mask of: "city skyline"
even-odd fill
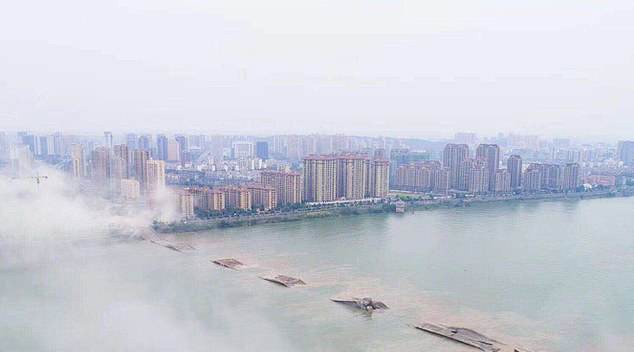
[[[549,1],[385,0],[180,0],[20,0],[0,4],[0,337],[0,352],[43,351],[325,352],[481,350],[487,352],[589,351],[630,352],[634,343],[634,251],[634,88],[634,2],[626,0]]]
[[[232,208],[242,211],[283,211],[307,204],[330,204],[353,201],[390,202],[402,192],[443,199],[460,199],[466,196],[490,198],[496,200],[525,195],[576,194],[591,191],[595,186],[600,191],[615,191],[627,189],[634,164],[634,141],[624,140],[609,144],[579,145],[566,138],[545,139],[536,136],[502,135],[480,138],[474,133],[456,133],[452,140],[439,142],[411,139],[384,138],[337,135],[276,135],[265,137],[212,135],[115,133],[106,130],[101,137],[69,135],[60,132],[50,135],[38,135],[23,131],[15,134],[0,132],[0,164],[16,177],[28,176],[35,165],[52,165],[65,172],[72,178],[108,197],[114,197],[125,203],[144,200],[150,208],[155,207],[166,192],[175,192],[179,200],[178,205],[185,219],[223,215]]]

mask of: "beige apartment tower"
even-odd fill
[[[247,186],[251,197],[251,204],[254,208],[259,209],[268,210],[273,209],[277,207],[277,195],[276,191],[274,187],[265,185],[258,184]]]
[[[145,191],[147,182],[146,183],[147,173],[147,162],[150,158],[149,151],[141,150],[135,150],[133,154],[134,160],[134,170],[136,179],[139,183],[142,191]]]
[[[166,182],[165,181],[165,162],[162,160],[148,160],[146,163],[146,191],[150,193],[160,192],[160,191],[164,190]]]
[[[124,179],[130,178],[130,162],[128,146],[126,144],[114,145],[114,156],[122,160],[123,162],[121,173],[122,178],[126,178]]]
[[[243,187],[227,187],[222,189],[224,194],[225,204],[226,208],[231,209],[237,209],[248,210],[252,208],[252,204],[251,195],[248,189]]]
[[[476,150],[476,159],[482,162],[484,162],[488,171],[488,191],[495,191],[496,189],[495,185],[496,181],[496,173],[499,168],[500,153],[500,149],[498,145],[494,144],[480,144]]]
[[[179,204],[181,213],[184,219],[191,219],[195,217],[194,208],[194,199],[193,195],[188,192],[181,192],[179,195]]]
[[[362,155],[342,155],[338,157],[337,170],[337,194],[338,198],[344,198],[349,200],[356,199],[363,199],[368,194],[369,174],[369,158]]]
[[[332,156],[321,156],[311,155],[304,158],[304,200],[307,202],[325,202],[337,200],[337,167],[338,161],[336,157]]]
[[[225,194],[223,191],[212,189],[207,192],[206,198],[207,196],[207,209],[209,210],[220,211],[226,209],[225,198]]]
[[[379,198],[386,198],[389,191],[389,161],[384,159],[376,159],[369,162],[370,167],[369,172],[369,184],[368,191],[370,197]]]
[[[91,177],[95,183],[102,185],[106,185],[110,176],[110,152],[107,148],[103,147],[97,147],[91,154]]]
[[[447,144],[444,149],[443,154],[442,166],[449,169],[449,184],[450,188],[460,190],[465,190],[468,188],[464,161],[469,158],[469,146],[465,144]]]
[[[277,195],[277,205],[280,206],[291,204],[301,203],[302,199],[302,193],[301,174],[296,172],[288,172],[268,170],[260,172],[260,183],[274,187]]]
[[[73,177],[78,178],[85,176],[85,171],[84,152],[82,144],[72,144],[70,150],[72,164],[72,168],[71,170]]]
[[[192,187],[190,188],[186,188],[186,191],[193,196],[194,208],[205,210],[221,211],[225,209],[225,198],[223,190],[212,189],[205,187]]]

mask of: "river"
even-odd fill
[[[5,259],[0,259],[0,351],[458,351],[471,349],[414,329],[410,326],[423,321],[471,328],[501,341],[518,345],[533,351],[631,351],[634,340],[634,197],[592,200],[504,202],[402,214],[381,214],[315,219],[165,236],[167,240],[192,244],[197,249],[183,254],[143,241],[88,235],[64,241],[35,241],[13,248],[11,243],[3,243]],[[328,301],[335,296],[370,296],[385,302],[392,309],[368,315]],[[308,283],[306,287],[284,288],[257,278],[272,273],[295,275]],[[239,272],[212,265],[210,259],[235,257],[248,265]]]

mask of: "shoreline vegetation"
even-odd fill
[[[336,206],[308,207],[281,212],[251,215],[229,216],[205,219],[197,219],[167,223],[155,221],[151,226],[157,233],[175,233],[198,232],[216,229],[295,221],[307,219],[358,215],[392,213],[396,212],[396,204],[398,200],[387,201],[371,204]],[[404,200],[406,212],[424,211],[442,208],[468,207],[473,204],[494,203],[517,201],[552,201],[623,197],[634,196],[634,192],[630,188],[621,190],[608,190],[585,192],[509,195],[501,196],[486,196],[474,198],[465,198],[410,200]],[[401,200],[406,197],[399,197]]]

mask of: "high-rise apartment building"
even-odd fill
[[[277,204],[281,206],[282,205],[301,203],[302,199],[301,197],[302,193],[301,174],[294,172],[290,172],[266,170],[260,173],[260,183],[274,187],[276,191],[277,199]]]
[[[132,151],[137,149],[138,147],[138,139],[137,135],[132,133],[128,133],[127,135],[126,133],[126,144],[128,148],[128,150]]]
[[[71,165],[71,174],[76,178],[84,177],[85,173],[84,150],[82,144],[72,144],[70,149]]]
[[[210,189],[206,194],[207,200],[206,209],[208,210],[219,211],[224,210],[226,206],[225,199],[225,194],[222,190]]]
[[[374,159],[381,159],[381,160],[389,158],[388,157],[387,152],[385,148],[376,148],[373,155]]]
[[[318,146],[318,138],[315,136],[312,135],[308,136],[302,136],[300,137],[301,143],[301,148],[304,154],[317,154]]]
[[[212,189],[205,187],[191,187],[185,189],[193,198],[194,208],[209,211],[221,211],[225,209],[225,195],[222,189]]]
[[[169,140],[167,146],[167,154],[166,161],[173,162],[179,162],[180,160],[181,153],[180,148],[180,144],[175,140]]]
[[[113,146],[113,136],[111,132],[107,131],[105,132],[104,133],[104,145],[107,149],[112,150]]]
[[[499,169],[496,171],[495,193],[508,193],[512,191],[511,182],[511,176],[510,172],[506,169]]]
[[[182,217],[186,219],[190,219],[194,218],[194,200],[192,194],[185,192],[180,192],[178,196],[179,198],[179,206]]]
[[[450,174],[449,180],[450,188],[460,190],[466,190],[467,188],[464,165],[465,166],[464,162],[469,156],[469,146],[466,144],[447,144],[444,149],[443,154],[443,167],[449,168]]]
[[[136,180],[139,181],[142,190],[145,191],[147,183],[147,163],[150,159],[149,151],[140,149],[134,151],[133,154],[134,171]]]
[[[634,165],[634,141],[619,141],[617,147],[617,158],[621,161],[626,165],[630,166]]]
[[[179,149],[179,161],[183,164],[192,162],[192,150],[201,150],[201,141],[204,140],[204,136],[192,136],[180,135],[175,137],[176,142],[178,143]]]
[[[480,144],[476,150],[476,159],[481,161],[485,163],[489,174],[488,177],[489,184],[488,187],[488,191],[495,191],[496,173],[499,167],[500,150],[498,145],[494,144]]]
[[[53,136],[41,136],[39,137],[40,141],[39,146],[40,146],[39,155],[43,157],[47,157],[50,156],[55,155],[54,145],[54,141]]]
[[[165,162],[162,160],[151,160],[146,161],[146,180],[145,178],[146,185],[145,190],[149,193],[154,193],[159,192],[165,189],[166,182],[165,175]]]
[[[248,210],[252,208],[252,203],[251,194],[247,188],[243,187],[225,187],[221,189],[224,193],[225,203],[226,209],[237,209]]]
[[[342,198],[350,200],[372,197],[383,198],[387,196],[389,184],[389,161],[381,159],[371,159],[365,154],[344,153],[337,156],[333,155],[310,155],[304,158],[304,200],[308,202],[326,202]]]
[[[251,197],[251,204],[254,208],[259,209],[268,210],[273,209],[277,207],[277,196],[275,188],[271,186],[259,184],[252,184],[247,187],[250,193]]]
[[[122,158],[115,156],[111,156],[110,161],[110,175],[109,175],[113,189],[119,189],[119,183],[121,179],[125,179],[126,166],[124,161]]]
[[[156,140],[157,144],[157,153],[156,155],[159,160],[167,161],[168,159],[168,146],[169,142],[167,137],[166,136],[161,134],[157,136]]]
[[[557,190],[561,189],[561,169],[560,165],[554,164],[538,164],[540,169],[542,179],[541,180],[541,185],[542,189],[551,190]]]
[[[418,192],[424,192],[432,190],[433,180],[433,172],[435,168],[440,168],[439,164],[431,162],[427,162],[425,163],[414,163],[400,166],[397,170],[396,175],[395,187],[401,190],[404,190]]]
[[[354,199],[364,199],[369,190],[367,188],[368,184],[369,159],[366,155],[360,155],[351,154],[347,155],[340,155],[338,158],[336,174],[337,174],[337,198]]]
[[[82,166],[81,161],[78,159],[72,158],[70,161],[70,165],[69,170],[68,170],[73,178],[78,178],[83,177]]]
[[[68,154],[65,149],[64,137],[61,132],[57,132],[52,135],[54,155],[58,156],[62,156],[66,154]]]
[[[8,160],[9,158],[9,144],[6,133],[4,132],[0,132],[0,161]]]
[[[580,177],[579,172],[579,168],[580,170],[579,164],[575,163],[568,163],[562,166],[562,171],[561,173],[562,177],[561,186],[561,190],[566,191],[575,191],[579,185]]]
[[[521,188],[522,184],[522,158],[518,155],[511,155],[507,161],[507,170],[510,175],[510,185],[512,190],[517,190]]]
[[[537,164],[530,164],[526,170],[523,174],[523,178],[522,187],[524,192],[536,192],[541,190],[542,186],[541,181],[542,183],[541,167]]]
[[[400,167],[409,163],[407,157],[407,153],[410,151],[406,148],[392,148],[390,151],[390,186],[398,187],[397,171]]]
[[[441,194],[445,194],[449,191],[449,186],[450,170],[447,168],[441,167],[437,167],[439,168],[432,169],[432,192]]]
[[[408,165],[416,163],[420,163],[425,162],[430,160],[430,153],[423,151],[411,151],[406,148],[395,148],[390,151],[390,181],[392,185],[396,186],[396,173],[399,167],[404,165]],[[375,159],[380,159],[382,158],[375,155]]]
[[[33,154],[29,146],[22,144],[17,144],[10,147],[9,155],[9,159],[11,164],[12,171],[14,176],[18,177],[22,177],[26,175],[29,175],[32,170],[33,164]]]
[[[123,163],[121,173],[121,178],[126,178],[124,179],[130,178],[131,174],[130,169],[130,159],[129,150],[127,144],[114,145],[114,153],[115,157],[121,159]]]
[[[142,135],[138,137],[137,149],[145,151],[151,151],[152,139],[150,135]]]
[[[178,145],[179,155],[178,160],[182,161],[185,159],[185,155],[187,155],[190,149],[188,137],[183,135],[175,136],[175,140]]]
[[[110,150],[105,147],[97,147],[91,154],[91,177],[95,183],[102,185],[106,184],[110,177]]]
[[[207,194],[210,189],[206,187],[191,187],[183,189],[193,196],[193,202],[195,208],[204,210],[208,210],[208,201]]]
[[[367,196],[377,198],[383,198],[387,197],[389,190],[389,161],[385,159],[374,159],[369,161],[369,170],[368,181],[369,183]]]
[[[30,150],[33,156],[34,155],[39,155],[41,154],[40,145],[40,139],[36,136],[31,134],[23,133],[21,136],[22,144],[27,145]]]
[[[482,161],[478,160],[469,159],[463,162],[463,166],[465,171],[465,178],[468,192],[473,193],[479,194],[483,193],[487,193],[489,188],[489,171],[486,163]]]
[[[337,135],[332,136],[332,144],[333,152],[337,153],[340,152],[351,150],[350,139],[348,138],[344,135],[339,134]]]
[[[261,159],[265,160],[269,159],[269,146],[268,142],[264,141],[259,141],[257,142],[256,143],[256,156]]]
[[[192,149],[199,149],[199,150],[204,148],[206,144],[206,136],[204,135],[190,135],[192,136],[188,136],[188,147],[190,148],[186,148],[185,151],[189,151]]]
[[[337,199],[337,171],[338,161],[335,156],[325,156],[311,155],[304,158],[303,180],[304,184],[304,192],[303,199],[307,202],[322,202],[333,201]]]
[[[232,157],[235,159],[246,159],[253,158],[254,154],[254,146],[252,142],[244,141],[237,141],[232,143]]]
[[[287,136],[286,145],[286,154],[288,159],[293,160],[301,160],[305,153],[303,149],[303,144],[300,136]]]

